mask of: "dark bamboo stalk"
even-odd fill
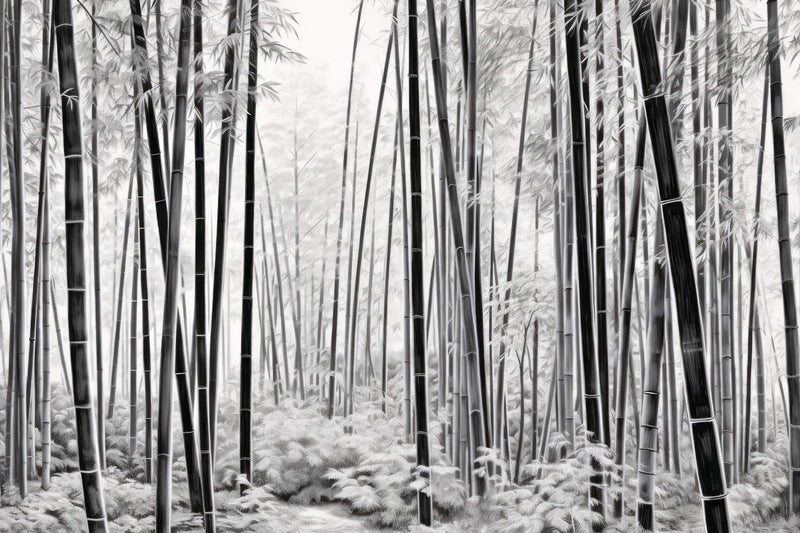
[[[349,359],[350,364],[349,373],[349,382],[352,389],[354,378],[354,368],[356,353],[356,326],[358,321],[359,301],[359,293],[366,223],[372,180],[380,123],[390,59],[392,52],[398,5],[398,0],[395,0],[392,15],[392,20],[382,74],[370,150],[368,169],[364,191],[364,198],[360,220],[358,245],[356,257],[356,266],[353,291],[351,292],[353,300],[352,305],[352,314],[349,326],[350,330]],[[353,404],[352,393],[350,393],[347,414],[353,414]],[[356,224],[354,219],[351,224]]]
[[[348,100],[346,114],[341,193],[339,215],[334,281],[332,300],[331,338],[330,349],[330,370],[328,390],[328,418],[332,418],[334,413],[335,399],[335,377],[337,361],[337,340],[341,255],[342,235],[343,231],[349,145],[351,108],[352,102],[352,94],[356,54],[361,25],[361,17],[363,9],[363,0],[360,0],[354,35],[348,90]]]
[[[223,305],[223,288],[225,275],[228,221],[230,202],[230,173],[233,150],[232,138],[234,134],[234,105],[233,101],[234,79],[237,73],[236,63],[239,53],[233,36],[242,30],[239,15],[239,0],[229,0],[227,6],[228,15],[227,32],[229,41],[225,51],[225,58],[223,91],[227,93],[227,100],[223,105],[221,121],[221,134],[218,176],[219,183],[217,209],[217,227],[215,237],[214,260],[209,353],[209,426],[212,458],[215,458],[217,402],[217,374],[220,360],[222,324]]]
[[[394,219],[395,199],[395,190],[398,148],[398,136],[399,128],[402,127],[401,118],[397,118],[395,124],[395,132],[393,146],[393,153],[391,179],[388,213],[387,236],[385,256],[384,281],[384,292],[382,318],[382,337],[381,360],[381,388],[382,396],[381,409],[386,414],[386,402],[388,379],[387,353],[388,331],[388,306],[391,254]],[[442,304],[440,301],[440,309]]]
[[[215,508],[213,478],[213,461],[211,452],[208,383],[208,345],[206,335],[207,330],[206,217],[205,178],[205,138],[204,87],[202,76],[204,70],[203,57],[203,4],[201,0],[194,0],[193,5],[194,105],[195,208],[195,253],[194,320],[196,371],[197,386],[196,388],[199,424],[200,472],[203,502],[205,532],[211,533],[215,532]]]
[[[185,360],[182,369],[175,359],[183,359],[184,353],[176,348],[182,343],[178,335],[178,285],[180,273],[179,261],[186,127],[187,97],[190,55],[191,21],[191,0],[182,0],[180,11],[180,23],[176,83],[175,116],[170,186],[170,195],[165,291],[165,299],[163,319],[159,389],[157,482],[156,493],[156,530],[161,533],[170,532],[173,439],[172,434],[173,373],[180,380],[179,372],[183,371],[183,382],[186,383]],[[190,423],[192,418],[190,398],[184,398],[181,411],[185,437],[189,430],[193,431],[193,426],[187,425],[186,414],[187,406]],[[197,476],[196,449],[187,450],[187,464],[194,461],[194,471]],[[193,437],[190,442],[193,447],[195,443]]]
[[[658,415],[661,387],[662,352],[664,345],[665,323],[665,313],[671,312],[665,308],[665,293],[669,290],[666,284],[666,269],[662,218],[657,216],[655,240],[656,257],[653,263],[653,278],[648,328],[648,342],[645,371],[645,380],[643,384],[643,402],[639,446],[638,469],[638,490],[636,516],[639,527],[646,531],[654,531],[654,492],[658,443]]]
[[[790,454],[790,479],[789,508],[792,513],[800,512],[800,356],[798,349],[797,310],[795,300],[794,283],[792,269],[792,255],[788,217],[789,207],[784,139],[782,86],[777,0],[767,0],[768,22],[768,42],[771,120],[773,141],[773,155],[778,225],[778,238],[784,310],[786,357],[786,370],[788,389]]]
[[[142,351],[143,367],[145,414],[145,479],[147,483],[152,483],[152,457],[153,453],[152,446],[153,437],[152,432],[152,373],[150,327],[150,314],[148,280],[146,232],[145,220],[143,172],[138,171],[136,175],[137,185],[138,238],[139,250],[139,265],[142,318]],[[136,111],[137,134],[135,139],[137,163],[140,166],[141,134],[141,117],[137,108]]]
[[[25,250],[24,173],[22,151],[21,66],[22,0],[16,0],[9,4],[10,15],[8,44],[9,64],[9,85],[7,93],[10,106],[6,127],[8,137],[10,141],[8,162],[11,181],[10,191],[12,218],[12,249],[11,258],[12,310],[11,315],[13,356],[15,360],[14,389],[15,401],[13,443],[14,470],[11,475],[16,482],[22,499],[27,495],[27,457],[25,447],[28,439],[26,385],[24,377],[25,359]]]
[[[83,488],[85,513],[89,532],[104,532],[108,530],[99,461],[95,408],[91,397],[87,329],[86,290],[86,271],[84,261],[84,196],[81,121],[79,90],[74,44],[72,17],[72,4],[70,0],[56,0],[54,4],[53,20],[56,30],[63,128],[63,146],[65,162],[65,212],[69,332],[73,383],[73,394],[78,444],[78,456]]]
[[[595,203],[595,230],[594,251],[597,354],[603,425],[602,441],[609,447],[611,442],[610,435],[609,375],[608,352],[607,297],[605,206],[604,176],[605,168],[604,141],[604,106],[603,93],[605,89],[604,68],[604,29],[603,0],[595,0],[595,41],[597,49],[596,64],[597,93],[595,103],[596,159]]]
[[[91,130],[92,130],[91,147],[92,197],[92,222],[94,305],[94,324],[96,363],[96,387],[98,443],[100,466],[104,469],[106,465],[105,440],[105,432],[103,414],[104,388],[103,359],[101,279],[100,260],[99,227],[99,194],[98,181],[99,169],[98,146],[97,77],[97,44],[96,1],[93,0],[91,8],[92,27],[91,31],[92,43]]]
[[[762,105],[762,116],[756,182],[756,190],[753,227],[753,241],[750,262],[750,284],[747,347],[747,360],[745,402],[744,447],[742,457],[742,471],[746,473],[749,469],[750,456],[752,369],[754,334],[760,336],[760,332],[756,327],[756,316],[758,312],[756,300],[757,290],[757,274],[762,184],[764,156],[768,109],[769,85],[769,64],[765,68],[764,85]],[[758,385],[759,403],[758,452],[763,452],[766,444],[766,439],[761,398],[763,398],[763,367],[759,373]],[[759,359],[763,359],[763,355],[759,349]]]
[[[604,434],[597,353],[594,334],[592,291],[592,276],[589,251],[590,239],[588,216],[590,212],[587,194],[590,175],[586,153],[586,122],[584,104],[584,84],[588,84],[588,80],[581,81],[583,57],[580,47],[580,33],[583,25],[576,0],[568,0],[565,5],[566,45],[570,92],[570,113],[572,129],[572,159],[575,209],[574,214],[578,288],[577,296],[583,383],[583,402],[585,410],[585,423],[590,442],[602,442]],[[593,459],[594,472],[590,478],[590,508],[603,515],[604,511],[603,478],[600,464]]]
[[[252,341],[253,305],[253,261],[255,176],[256,96],[256,86],[258,82],[258,59],[259,33],[261,29],[259,25],[259,0],[252,0],[250,8],[249,55],[246,132],[245,183],[244,214],[245,219],[243,253],[243,288],[242,298],[240,390],[240,421],[239,432],[240,472],[249,483],[240,485],[240,490],[243,494],[252,478]]]
[[[636,44],[641,84],[659,188],[660,208],[663,218],[670,269],[672,273],[679,331],[682,349],[684,376],[690,425],[696,456],[696,469],[703,506],[706,526],[709,531],[726,532],[730,530],[727,505],[725,476],[722,467],[716,426],[706,375],[701,317],[686,224],[686,219],[681,198],[669,114],[663,93],[656,92],[662,80],[649,1],[631,2],[631,16]]]
[[[129,184],[126,203],[126,212],[124,224],[122,254],[120,260],[119,280],[117,292],[117,300],[115,314],[115,321],[112,350],[112,367],[110,393],[106,418],[111,419],[113,415],[116,394],[117,382],[117,370],[119,362],[119,350],[122,333],[121,329],[122,325],[122,316],[124,296],[124,291],[123,291],[125,279],[131,218],[131,211],[134,177],[132,174]]]
[[[626,245],[625,268],[623,275],[620,309],[619,328],[620,336],[615,389],[616,389],[616,421],[615,462],[618,475],[622,478],[626,451],[627,395],[631,349],[631,325],[633,288],[635,284],[635,264],[639,226],[646,135],[646,125],[642,116],[637,135],[636,155],[634,181],[630,207],[627,241]],[[613,499],[614,516],[619,519],[623,513],[624,498],[621,494]],[[648,231],[645,226],[641,232]],[[661,344],[658,348],[660,357]],[[642,446],[641,439],[638,446]]]
[[[418,492],[418,514],[420,523],[425,526],[431,526],[433,512],[429,486],[430,480],[429,464],[428,419],[428,401],[426,383],[426,374],[427,366],[425,348],[423,257],[421,170],[420,122],[419,64],[417,17],[417,0],[409,0],[408,5],[409,69],[409,89],[408,93],[410,146],[410,194],[411,248],[410,260],[414,369],[414,383],[417,463],[420,476],[425,484]],[[384,72],[384,85],[385,83],[386,66]],[[386,65],[388,68],[388,52]]]
[[[508,327],[510,310],[511,288],[516,247],[516,239],[524,153],[525,149],[525,139],[530,91],[533,68],[533,59],[537,18],[538,0],[534,0],[534,15],[532,25],[525,81],[525,87],[517,155],[514,188],[514,196],[510,232],[506,276],[506,288],[501,306],[504,310],[501,329],[501,340],[506,337]],[[505,391],[505,381],[506,343],[501,341],[498,354],[497,389],[494,406],[494,428],[493,441],[497,444],[501,443],[500,424],[496,423],[501,417],[502,403]]]
[[[441,149],[445,164],[449,201],[450,218],[456,255],[456,265],[462,312],[465,364],[463,369],[464,377],[462,383],[469,384],[470,396],[463,399],[469,401],[469,409],[463,411],[462,416],[467,417],[472,461],[466,461],[477,469],[484,468],[484,464],[480,460],[479,451],[486,443],[486,413],[483,408],[482,391],[480,385],[480,376],[475,315],[470,278],[472,270],[466,258],[463,228],[460,211],[461,202],[459,198],[455,177],[455,168],[444,96],[445,89],[442,83],[441,66],[434,4],[432,0],[426,0],[426,6],[431,57],[435,91]],[[485,476],[476,476],[473,484],[475,493],[482,496],[486,488]]]

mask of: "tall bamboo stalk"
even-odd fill
[[[250,8],[249,55],[246,132],[245,183],[244,214],[243,277],[241,340],[240,425],[239,430],[240,472],[249,483],[252,477],[252,348],[253,298],[253,256],[254,222],[255,172],[256,88],[258,80],[258,59],[259,33],[261,29],[259,25],[259,0],[252,0]],[[241,483],[239,491],[244,492],[249,484]]]
[[[137,188],[138,236],[139,252],[140,295],[142,312],[142,349],[145,413],[145,479],[147,483],[152,483],[152,443],[153,439],[152,430],[152,380],[151,373],[152,369],[151,354],[150,315],[147,258],[146,229],[145,224],[144,193],[143,172],[136,172]],[[137,129],[135,141],[137,162],[140,166],[141,134],[141,117],[138,109],[135,109]]]
[[[92,229],[93,263],[94,305],[94,323],[96,366],[96,389],[98,442],[101,468],[105,468],[105,432],[103,414],[104,389],[103,360],[101,279],[100,260],[99,227],[99,197],[98,178],[99,172],[98,141],[97,82],[97,42],[96,1],[93,0],[91,6],[92,27],[91,31],[92,43],[91,128],[92,132],[91,145],[92,197]]]
[[[196,386],[200,459],[200,473],[203,502],[205,532],[211,533],[215,532],[215,508],[213,478],[213,462],[211,450],[208,381],[207,307],[206,242],[205,157],[205,138],[204,87],[202,76],[204,70],[203,57],[203,4],[201,0],[193,0],[193,22],[194,92],[193,96],[194,112],[195,200],[195,269],[194,300],[195,348],[197,388]]]
[[[9,87],[8,91],[10,107],[7,122],[7,135],[12,142],[8,162],[10,166],[11,185],[10,189],[12,218],[12,251],[11,256],[12,310],[11,315],[13,356],[15,361],[14,388],[15,400],[13,444],[14,470],[11,475],[16,482],[21,498],[27,495],[27,457],[25,449],[27,441],[27,414],[26,385],[24,377],[25,359],[25,272],[24,175],[22,151],[21,66],[22,0],[16,0],[8,6],[10,13],[8,46],[9,50]]]
[[[226,8],[228,12],[227,33],[229,42],[226,47],[225,56],[223,91],[227,93],[227,100],[223,106],[221,120],[221,134],[218,179],[219,183],[217,209],[217,227],[215,236],[213,282],[212,294],[209,354],[209,424],[212,459],[215,456],[217,403],[217,375],[220,362],[220,352],[223,348],[221,341],[223,305],[223,294],[226,264],[227,233],[230,202],[230,173],[233,150],[234,120],[234,104],[233,100],[234,80],[237,73],[238,49],[234,37],[237,33],[242,31],[239,15],[239,0],[229,0]]]
[[[337,234],[337,242],[332,304],[331,336],[330,349],[330,370],[328,390],[328,418],[332,418],[334,413],[335,399],[335,377],[337,361],[337,345],[339,298],[342,235],[343,231],[349,145],[351,108],[353,84],[357,47],[361,29],[361,19],[363,8],[363,0],[360,1],[354,34],[348,90],[348,99],[345,124],[345,133],[342,169],[342,180],[338,227]]]
[[[129,319],[130,319],[129,336],[130,348],[129,359],[129,451],[129,461],[133,460],[136,451],[137,431],[137,369],[137,308],[139,263],[139,232],[134,228],[133,268],[132,273],[130,308]],[[138,203],[135,221],[138,229],[138,217],[144,216],[144,212],[138,212]],[[140,172],[139,164],[137,159],[136,166],[136,173]]]
[[[640,213],[646,134],[646,126],[642,116],[637,135],[635,170],[630,208],[627,241],[626,245],[625,268],[623,275],[620,305],[619,331],[620,336],[616,380],[616,419],[615,462],[618,475],[622,478],[626,451],[627,395],[631,350],[631,325],[633,288],[636,282],[635,275],[635,263],[639,230]],[[621,518],[623,511],[624,499],[622,493],[613,500],[615,518]],[[660,356],[661,344],[657,348]],[[648,228],[644,227],[641,232],[646,232]],[[639,446],[643,443],[640,439]]]
[[[99,460],[95,412],[90,389],[86,299],[86,271],[84,261],[84,199],[83,164],[80,101],[72,22],[72,4],[70,0],[56,0],[54,4],[53,20],[56,30],[63,129],[63,143],[65,171],[65,223],[66,239],[69,337],[73,382],[73,397],[75,410],[78,445],[78,456],[83,488],[85,513],[89,532],[104,532],[108,530]]]
[[[380,86],[371,144],[368,168],[364,191],[364,198],[360,220],[358,244],[356,259],[356,267],[353,290],[351,293],[353,298],[351,319],[348,325],[350,329],[349,364],[349,382],[352,389],[354,378],[354,367],[356,355],[356,329],[359,307],[359,293],[367,215],[371,190],[373,173],[380,123],[390,59],[392,53],[398,5],[398,0],[394,0],[389,38],[386,50]],[[349,401],[346,412],[348,415],[353,413],[353,403],[352,392],[348,395]]]
[[[790,484],[789,507],[792,513],[800,512],[800,356],[798,349],[797,310],[795,300],[794,283],[792,269],[792,255],[789,226],[789,205],[784,138],[782,86],[777,0],[767,0],[768,24],[768,40],[771,122],[772,127],[777,216],[778,220],[778,239],[784,310],[786,357],[786,371],[788,387],[790,455],[789,459],[790,471],[789,480]]]
[[[381,388],[382,396],[381,409],[386,414],[386,401],[388,381],[387,349],[388,339],[388,307],[390,272],[392,240],[394,222],[395,196],[396,173],[398,149],[398,132],[401,125],[401,118],[395,120],[395,132],[393,146],[393,153],[390,192],[388,212],[387,237],[385,252],[384,285],[384,292],[382,318],[381,379]],[[444,303],[440,302],[440,309]]]
[[[609,447],[611,442],[610,433],[609,378],[608,349],[606,249],[604,174],[605,170],[604,139],[604,103],[603,94],[606,82],[604,78],[604,29],[603,0],[595,0],[595,41],[597,49],[596,62],[596,74],[597,86],[595,104],[596,159],[595,206],[594,262],[595,272],[595,290],[597,346],[597,355],[603,425],[602,441]]]
[[[586,195],[590,177],[586,152],[586,122],[584,104],[585,97],[583,84],[588,84],[587,80],[582,80],[581,65],[584,60],[580,48],[581,18],[576,0],[568,0],[565,4],[566,46],[570,93],[570,114],[572,130],[572,159],[575,209],[574,214],[578,289],[577,296],[580,333],[580,353],[582,358],[583,394],[583,403],[585,410],[585,423],[590,442],[602,442],[604,434],[598,364],[594,334],[591,262],[590,255],[589,200]],[[590,507],[602,515],[604,511],[603,478],[599,462],[592,460],[594,472],[590,478]]]
[[[665,308],[665,293],[669,290],[666,284],[666,267],[664,253],[663,223],[661,217],[657,216],[655,242],[656,257],[653,263],[653,282],[651,286],[650,310],[648,328],[648,342],[645,371],[645,380],[643,384],[643,399],[638,462],[638,491],[636,515],[639,527],[646,531],[654,531],[654,492],[658,443],[658,414],[661,388],[660,383],[665,330],[665,313],[672,312]]]
[[[41,347],[41,373],[42,377],[41,390],[41,444],[42,456],[41,485],[44,490],[49,489],[51,464],[51,400],[49,314],[50,296],[49,292],[50,274],[49,247],[50,243],[49,226],[49,174],[47,170],[47,164],[49,152],[49,128],[52,108],[50,92],[43,85],[41,92],[42,141],[40,155],[40,171],[41,227],[39,239],[41,243],[41,251],[37,250],[40,257],[38,263],[41,268],[41,289],[37,288],[35,304],[41,303],[39,313],[41,324],[41,337],[38,342]],[[51,3],[47,0],[43,0],[42,5],[43,22],[42,37],[42,66],[46,65],[46,71],[42,72],[43,82],[53,72],[54,54],[54,28],[51,18]]]
[[[464,378],[461,382],[468,386],[470,393],[468,397],[462,399],[469,402],[469,410],[463,412],[463,416],[468,417],[470,441],[469,442],[472,458],[471,464],[476,468],[482,468],[484,463],[480,461],[479,451],[486,443],[486,413],[483,408],[482,392],[480,384],[480,376],[475,315],[470,278],[472,270],[467,262],[463,229],[460,211],[461,202],[458,193],[455,176],[455,168],[444,96],[445,89],[442,83],[441,68],[441,60],[433,0],[426,0],[429,36],[441,149],[445,164],[449,201],[450,218],[456,255],[456,266],[462,313],[465,364],[463,370]],[[473,483],[475,494],[483,495],[486,488],[485,476],[476,476]]]
[[[525,147],[525,138],[531,82],[533,70],[533,59],[537,18],[538,0],[534,0],[534,15],[532,25],[525,81],[525,86],[516,163],[514,190],[506,275],[506,288],[501,306],[503,313],[501,332],[501,339],[506,339],[510,310],[511,287],[516,247],[516,238],[518,222],[519,202],[521,189],[523,162]],[[498,356],[497,389],[494,406],[494,429],[493,440],[498,446],[501,441],[501,425],[496,422],[501,419],[502,406],[505,389],[505,379],[506,345],[505,341],[501,340]]]
[[[429,487],[430,479],[429,464],[428,419],[428,404],[426,376],[424,301],[422,213],[420,123],[419,64],[417,17],[417,0],[408,0],[409,84],[408,98],[409,108],[410,160],[410,182],[411,253],[410,258],[414,370],[414,383],[417,462],[419,473],[425,484],[418,492],[418,512],[420,523],[430,527],[432,519],[432,501]],[[388,53],[386,65],[388,68]]]
[[[666,232],[666,242],[676,304],[678,328],[682,347],[684,376],[689,418],[696,459],[696,469],[707,530],[725,532],[730,530],[727,505],[725,475],[722,469],[717,432],[706,374],[702,325],[689,242],[675,159],[669,114],[663,93],[656,92],[662,80],[652,19],[650,1],[640,2],[631,2],[631,16],[636,44],[641,84],[659,188],[660,207]]]
[[[178,329],[179,267],[185,138],[190,49],[191,25],[191,0],[182,0],[180,11],[180,23],[176,81],[175,116],[170,186],[170,195],[164,310],[162,332],[159,390],[157,482],[156,493],[156,528],[159,533],[166,533],[170,531],[172,479],[172,461],[173,443],[172,434],[173,374],[181,370],[176,363],[176,345],[181,344],[176,334]],[[196,469],[196,450],[187,451],[187,463],[194,460]],[[184,411],[182,415],[185,435],[188,430]],[[183,359],[183,353],[178,353],[177,358]],[[183,412],[187,405],[184,399]],[[185,367],[183,378],[185,383]]]
[[[755,204],[754,212],[752,253],[750,259],[750,284],[747,347],[747,359],[745,403],[744,447],[742,457],[742,469],[744,473],[749,470],[751,422],[751,396],[752,388],[751,384],[754,335],[760,336],[760,331],[756,329],[756,323],[758,311],[756,299],[757,291],[757,274],[762,184],[764,157],[768,110],[769,84],[769,65],[765,64],[765,69],[759,151],[757,167]],[[762,401],[764,393],[763,386],[763,369],[760,369],[758,381],[759,409],[758,440],[758,451],[763,453],[766,443],[766,439]],[[759,349],[758,356],[759,360],[763,360],[763,354]]]
[[[133,186],[135,176],[132,175],[129,181],[127,196],[125,207],[126,211],[124,224],[122,254],[120,259],[119,282],[117,290],[117,297],[116,310],[114,314],[115,318],[112,351],[112,365],[110,393],[106,418],[109,419],[113,418],[113,413],[115,402],[117,383],[117,370],[119,362],[119,352],[121,335],[124,294],[123,290],[125,279],[131,218],[131,213]]]

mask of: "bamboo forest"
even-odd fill
[[[800,143],[800,0],[1,0],[0,39],[0,532],[376,532],[508,533],[800,531],[800,154],[790,148]]]

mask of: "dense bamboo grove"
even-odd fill
[[[454,0],[343,2],[261,0],[117,2],[3,1],[0,40],[0,370],[3,398],[0,529],[41,530],[365,531],[426,526],[443,531],[673,531],[796,530],[800,525],[800,365],[795,277],[800,274],[797,219],[797,35],[800,17],[791,2],[708,0]]]

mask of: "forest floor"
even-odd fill
[[[255,404],[253,486],[241,496],[238,489],[238,421],[235,400],[225,399],[220,405],[220,440],[217,445],[215,498],[218,532],[321,533],[399,531],[450,533],[526,533],[532,531],[578,532],[591,530],[591,522],[598,517],[586,508],[590,456],[610,466],[610,452],[602,447],[579,446],[563,460],[523,469],[523,483],[513,485],[503,478],[503,489],[482,500],[466,497],[464,487],[438,446],[431,445],[434,528],[417,526],[416,493],[419,483],[415,471],[415,446],[406,441],[400,417],[387,417],[376,406],[367,406],[353,417],[330,420],[314,405],[289,402],[278,407],[263,399]],[[0,497],[0,532],[56,533],[85,531],[81,482],[75,460],[76,446],[70,397],[58,393],[53,400],[53,473],[51,489],[42,492],[39,480],[29,481],[29,494],[23,501],[11,490]],[[106,508],[111,532],[146,533],[154,530],[155,486],[145,483],[142,442],[131,459],[129,452],[127,409],[120,409],[106,422],[107,466],[103,479]],[[750,471],[728,491],[732,530],[765,533],[800,531],[800,519],[785,519],[788,491],[786,458],[787,440],[781,432],[776,440],[770,436],[766,453],[753,453]],[[702,512],[693,471],[694,464],[690,441],[685,437],[681,447],[682,476],[660,473],[656,479],[655,521],[658,532],[702,532]],[[172,493],[173,531],[202,531],[202,517],[190,511],[180,428],[176,426]],[[635,455],[632,450],[625,472],[625,517],[605,530],[614,533],[636,531],[634,512],[637,490]],[[140,437],[145,421],[138,419]]]

